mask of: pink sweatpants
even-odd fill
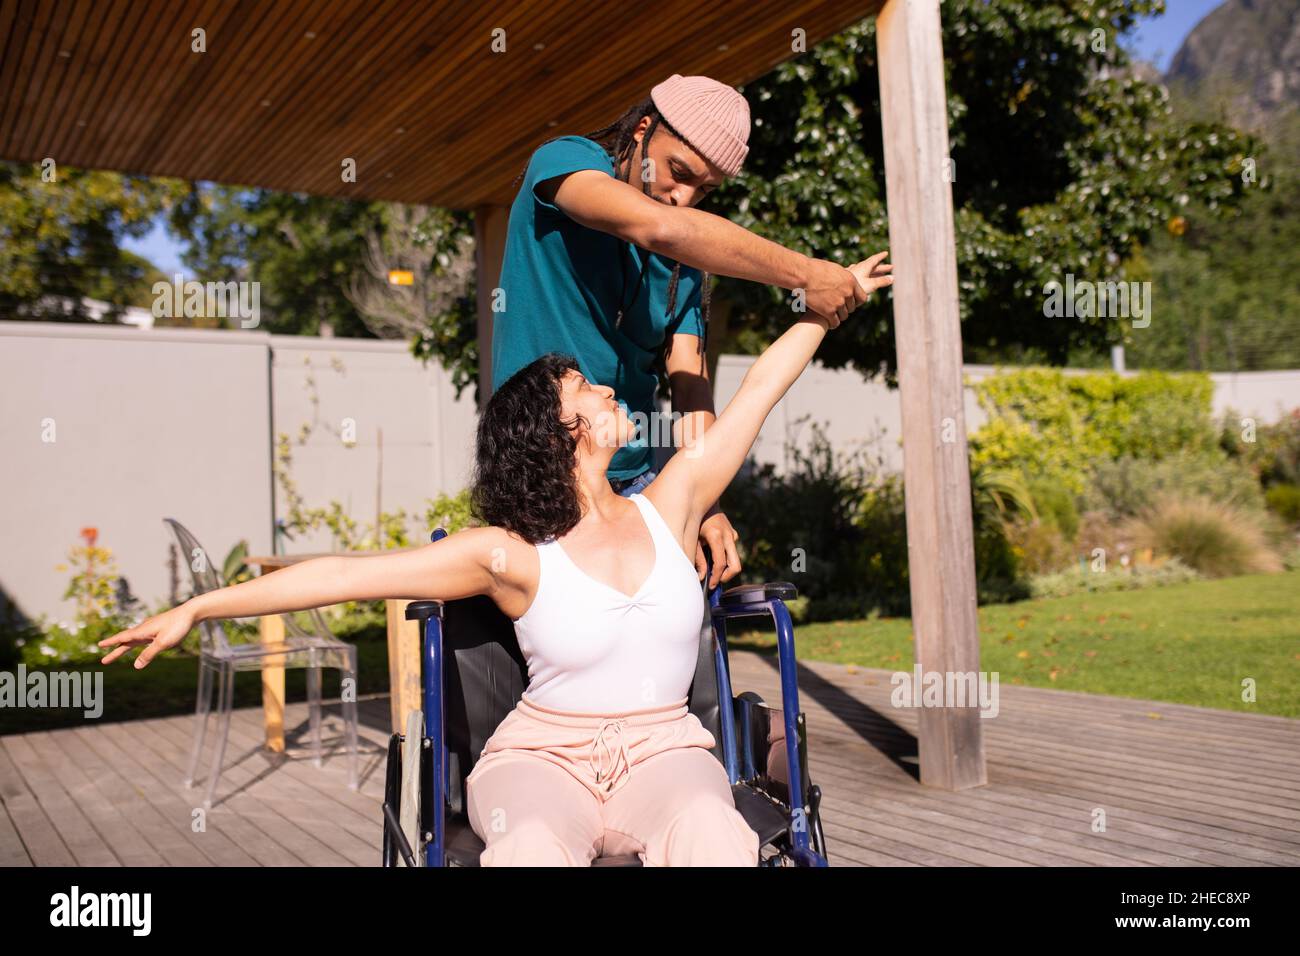
[[[485,843],[480,866],[588,866],[597,855],[639,854],[645,866],[758,866],[759,837],[735,807],[725,768],[711,752],[715,738],[688,709],[687,701],[619,714],[593,715],[548,709],[530,700],[526,693],[489,739],[467,781],[467,812],[472,829]]]

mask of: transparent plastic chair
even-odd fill
[[[283,615],[286,635],[282,643],[233,643],[220,621],[205,621],[200,624],[200,654],[195,733],[184,786],[193,787],[211,715],[214,682],[217,690],[217,734],[203,802],[205,809],[212,806],[228,740],[236,672],[261,670],[269,656],[286,668],[307,667],[307,686],[314,765],[322,766],[321,717],[321,668],[339,668],[342,687],[354,692],[343,694],[342,707],[349,764],[349,787],[355,791],[359,785],[359,765],[356,697],[357,647],[334,637],[318,609],[307,612],[312,625],[310,631],[301,628],[291,615]],[[208,553],[185,527],[173,518],[164,518],[182,552],[196,595],[223,587],[223,581]]]

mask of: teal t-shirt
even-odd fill
[[[665,315],[673,262],[609,234],[574,222],[555,205],[542,201],[533,190],[538,182],[585,168],[616,175],[613,161],[598,143],[581,136],[563,136],[540,147],[532,154],[523,184],[510,210],[500,284],[501,310],[494,313],[492,358],[493,390],[498,388],[514,373],[549,351],[575,356],[583,375],[591,382],[612,387],[630,415],[640,411],[648,424],[657,408],[654,363],[667,338],[676,333],[700,336],[701,273],[696,269],[681,265],[674,316]],[[651,435],[668,433],[665,427],[642,428],[634,440],[617,451],[608,470],[609,478],[627,479],[641,474],[654,464]],[[622,292],[624,306],[632,298],[644,266],[645,278],[619,328],[614,328]],[[619,260],[624,247],[628,250],[625,289]]]

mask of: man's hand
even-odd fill
[[[856,308],[867,301],[870,294],[880,287],[893,283],[889,274],[893,265],[881,265],[881,261],[889,254],[885,251],[847,268],[828,261],[810,259],[805,284],[805,304],[809,310],[826,318],[830,329],[836,328]]]
[[[719,583],[732,579],[741,571],[741,563],[735,544],[739,535],[724,514],[719,511],[715,505],[705,517],[701,525],[699,538],[697,542],[696,565],[698,576],[702,582],[708,569],[704,547],[707,543],[714,567],[707,586],[711,589]]]
[[[177,607],[158,615],[148,618],[137,625],[98,642],[100,648],[115,648],[100,660],[102,664],[108,664],[120,657],[132,646],[149,645],[135,660],[135,669],[141,669],[162,651],[180,643],[195,624],[195,613],[189,601]]]
[[[809,259],[803,287],[805,295],[804,304],[808,310],[826,318],[831,329],[835,328],[859,305],[866,301],[867,295],[852,272],[836,263],[825,260]]]

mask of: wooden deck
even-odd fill
[[[999,716],[984,721],[989,784],[953,794],[916,783],[915,711],[890,707],[889,672],[812,662],[800,669],[801,702],[808,719],[812,779],[824,789],[823,817],[831,865],[906,866],[1043,865],[1047,866],[1300,865],[1300,720],[1002,685]],[[290,758],[275,757],[263,749],[259,709],[236,711],[217,800],[201,833],[190,823],[203,791],[181,787],[193,719],[190,715],[0,737],[0,865],[378,865],[388,700],[382,696],[362,701],[362,790],[349,792],[340,742],[318,770],[307,755],[306,705],[290,703],[286,720]],[[768,702],[779,699],[775,666],[769,657],[732,651],[732,671],[738,689],[756,689]],[[326,742],[339,739],[338,705],[327,709]],[[1105,811],[1105,832],[1093,832],[1098,811]]]

